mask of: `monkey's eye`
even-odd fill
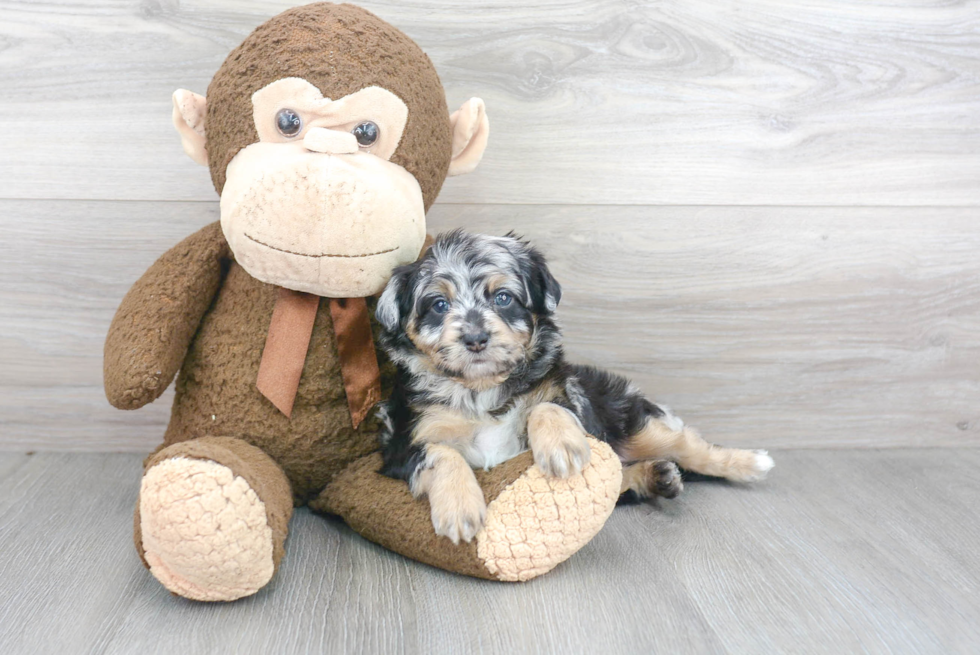
[[[432,310],[437,314],[444,314],[449,311],[450,306],[449,302],[442,297],[434,302],[432,306]]]
[[[379,128],[374,122],[366,121],[355,126],[352,132],[361,148],[366,148],[376,143],[379,137]]]
[[[296,112],[287,108],[278,111],[275,118],[278,131],[284,136],[289,137],[295,136],[302,130],[302,119]]]
[[[506,307],[510,305],[513,299],[510,293],[505,291],[501,291],[496,294],[494,299],[495,305],[502,307]]]

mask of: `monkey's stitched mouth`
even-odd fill
[[[261,241],[245,233],[243,235],[258,244],[277,251],[289,254],[306,257],[315,258],[321,258],[325,257],[332,258],[357,258],[368,257],[388,253],[397,249],[395,247],[375,252],[351,255],[345,254],[334,254],[324,253],[316,255],[296,252],[276,247]]]

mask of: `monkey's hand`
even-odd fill
[[[158,398],[174,378],[186,354],[187,349],[220,285],[223,273],[222,260],[231,256],[218,223],[213,223],[188,237],[160,257],[128,291],[116,313],[109,329],[104,349],[104,385],[107,398],[112,405],[121,409],[136,409]]]

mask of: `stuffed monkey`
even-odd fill
[[[176,395],[163,443],[145,462],[134,524],[136,550],[153,575],[172,593],[198,600],[232,600],[255,593],[270,581],[283,558],[292,507],[307,504],[316,512],[339,515],[365,537],[412,558],[456,572],[489,579],[525,580],[550,570],[591,539],[612,511],[620,490],[621,465],[608,447],[593,440],[592,464],[580,475],[564,480],[545,478],[527,453],[479,475],[489,508],[484,529],[469,543],[456,545],[434,533],[425,499],[414,500],[403,482],[381,476],[373,406],[387,389],[393,369],[374,350],[373,295],[379,293],[395,267],[416,260],[426,239],[425,215],[447,176],[472,171],[482,156],[489,128],[482,101],[472,98],[450,116],[441,83],[428,57],[407,36],[368,12],[354,6],[318,3],[289,10],[261,25],[231,53],[215,75],[205,97],[183,90],[174,93],[174,121],[188,156],[208,167],[220,200],[220,221],[201,229],[160,257],[127,293],[112,322],[105,345],[104,378],[107,397],[115,407],[134,410],[156,399],[176,376]]]

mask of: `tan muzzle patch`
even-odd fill
[[[395,267],[415,261],[425,239],[425,217],[421,190],[415,179],[401,167],[370,154],[360,153],[338,155],[311,152],[299,144],[256,143],[241,151],[228,166],[228,180],[221,197],[221,226],[237,262],[256,279],[286,288],[329,297],[363,297],[380,292]]]

